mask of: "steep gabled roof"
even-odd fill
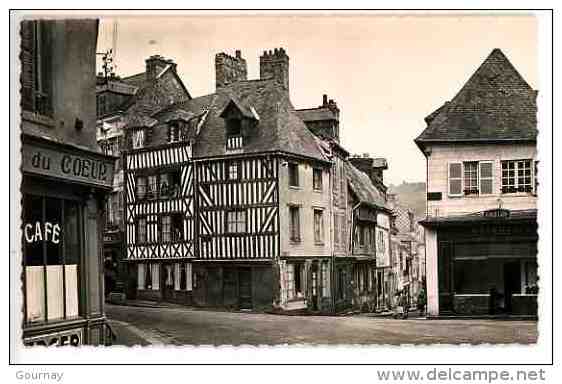
[[[415,141],[421,148],[426,143],[436,142],[535,141],[537,136],[536,122],[536,98],[537,92],[533,90],[499,49],[494,49],[453,99],[440,107],[426,118],[427,127]]]
[[[365,203],[383,208],[388,208],[384,196],[373,184],[370,178],[366,174],[355,167],[348,161],[344,161],[344,167],[345,173],[348,179],[348,184],[360,202]]]
[[[194,157],[221,156],[227,154],[225,148],[226,138],[225,119],[220,116],[226,107],[235,100],[235,104],[253,116],[254,125],[251,130],[244,138],[244,153],[251,153],[271,151],[280,151],[323,161],[327,160],[320,150],[313,135],[297,115],[289,99],[287,92],[281,88],[275,80],[248,80],[236,82],[224,87],[219,88],[216,93],[199,97],[175,104],[152,115],[160,121],[165,121],[170,114],[179,109],[199,115],[207,110],[209,111],[201,127],[194,146]]]

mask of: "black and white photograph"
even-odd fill
[[[503,351],[521,349],[529,354],[540,346],[548,355],[552,341],[552,148],[552,100],[551,67],[551,44],[544,41],[544,22],[551,22],[550,11],[224,11],[10,11],[11,114],[10,119],[10,361],[16,363],[65,351],[65,363],[91,363],[85,353],[155,353],[180,347],[197,354],[197,347],[235,351],[250,346],[256,355],[298,346],[318,347],[337,355],[339,346],[372,352],[372,363],[408,350],[427,363],[449,361],[428,355],[432,347],[445,345],[452,362],[457,350],[475,361],[484,349],[486,362],[523,362]],[[533,381],[531,368],[511,380]]]

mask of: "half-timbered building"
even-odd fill
[[[125,186],[122,159],[122,151],[132,142],[126,142],[125,127],[131,127],[140,121],[142,127],[143,121],[153,112],[171,104],[191,98],[189,93],[178,75],[175,62],[154,54],[145,60],[145,71],[131,76],[119,77],[113,74],[106,76],[98,75],[96,90],[97,116],[97,142],[102,152],[119,158],[116,164],[112,193],[108,197],[106,205],[106,221],[104,231],[104,267],[106,296],[114,292],[111,300],[124,300],[123,295],[127,292],[129,297],[134,296],[135,289],[127,271],[127,266],[122,262],[125,258],[123,248],[125,231],[124,208],[124,194]],[[150,138],[147,125],[147,132],[142,131],[144,141]]]

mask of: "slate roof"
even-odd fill
[[[259,120],[254,120],[256,124],[251,133],[244,137],[243,153],[252,153],[270,151],[282,151],[323,161],[327,160],[320,150],[314,136],[298,116],[289,99],[287,92],[280,87],[274,79],[265,80],[250,80],[240,81],[218,89],[215,93],[195,98],[178,103],[164,109],[152,116],[160,121],[164,121],[178,109],[198,115],[209,110],[196,139],[193,151],[194,157],[222,156],[227,154],[225,149],[226,137],[225,120],[220,116],[226,106],[234,100],[248,113],[254,111],[259,116]]]
[[[314,121],[337,120],[336,116],[329,108],[325,107],[317,107],[319,108],[303,109],[296,110],[297,114],[303,121],[308,122]]]
[[[536,99],[537,91],[533,90],[512,65],[502,51],[495,48],[451,101],[444,104],[426,118],[427,127],[414,141],[422,148],[425,143],[436,142],[535,141],[537,135],[536,122]]]
[[[121,78],[121,81],[139,88],[143,87],[148,83],[145,72],[142,72],[137,74]]]
[[[388,208],[383,194],[375,188],[367,174],[359,170],[348,161],[344,161],[344,167],[345,173],[348,179],[348,183],[351,189],[359,200],[360,202],[378,206],[382,208]]]

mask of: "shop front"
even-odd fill
[[[24,345],[78,345],[87,344],[96,345],[105,343],[106,328],[103,304],[103,292],[102,235],[105,193],[111,190],[113,175],[114,159],[73,145],[56,143],[49,140],[23,135],[22,158],[23,181],[21,186],[22,200],[21,228],[22,234],[23,339]]]
[[[538,277],[537,268],[537,235],[536,210],[521,211],[495,210],[460,218],[453,218],[437,220],[427,220],[423,223],[429,231],[435,231],[436,237],[437,262],[432,264],[436,267],[438,279],[435,285],[439,294],[429,298],[428,305],[435,309],[433,315],[500,315],[537,316]]]

